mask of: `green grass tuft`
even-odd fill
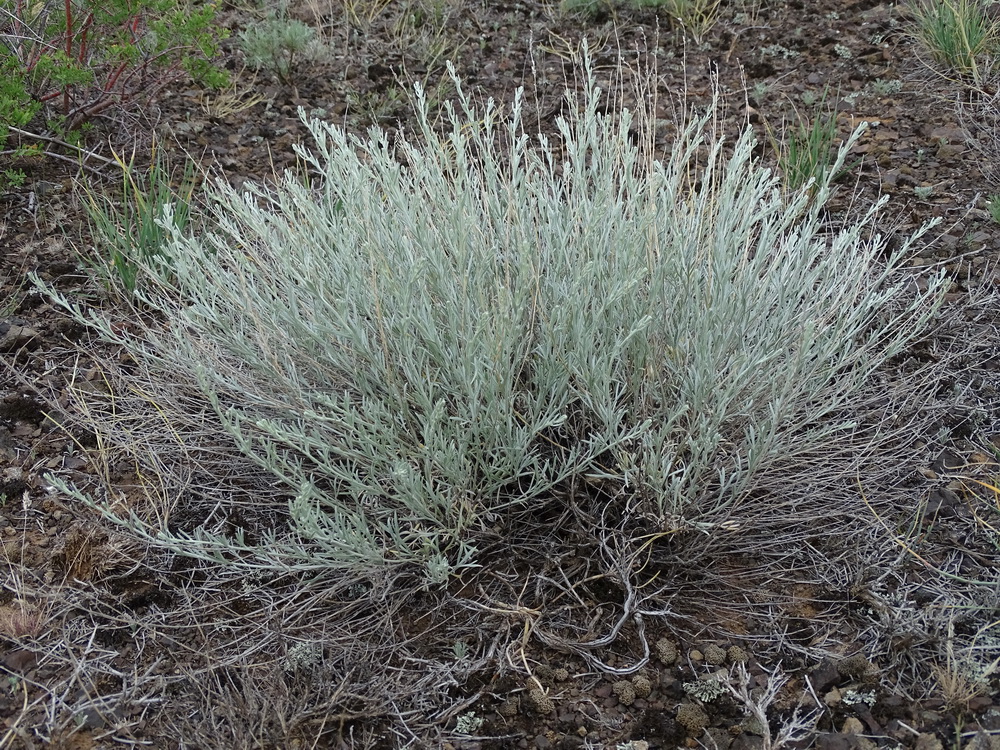
[[[84,208],[89,221],[94,246],[92,251],[86,253],[88,264],[107,288],[124,290],[126,296],[131,296],[142,282],[143,268],[169,269],[171,261],[167,248],[169,233],[164,224],[168,210],[172,225],[183,231],[188,227],[194,186],[194,164],[187,163],[175,186],[174,177],[161,152],[155,149],[150,164],[144,173],[135,167],[134,155],[127,163],[121,155],[115,154],[115,159],[121,172],[122,188],[120,195],[115,196],[88,186],[84,187]]]
[[[984,0],[911,0],[909,7],[914,22],[914,34],[936,63],[961,75],[971,76],[977,83],[983,80],[1000,41],[1000,24],[993,19]]]

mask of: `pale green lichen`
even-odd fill
[[[695,698],[703,702],[711,702],[724,695],[728,692],[726,686],[720,681],[714,677],[710,677],[706,679],[701,679],[696,681],[683,683],[683,689],[690,697]]]
[[[455,729],[456,733],[463,734],[475,734],[481,727],[484,722],[484,717],[478,717],[471,711],[458,717]]]
[[[322,644],[318,642],[307,641],[294,644],[287,652],[282,662],[283,668],[289,671],[293,671],[297,669],[310,668],[317,665],[322,659],[323,655],[323,651]]]
[[[773,44],[760,49],[760,53],[765,56],[781,57],[788,59],[800,56],[799,52],[790,49],[779,44]]]
[[[872,707],[876,701],[875,691],[865,691],[847,690],[842,695],[842,702],[847,705],[852,705],[865,704]]]

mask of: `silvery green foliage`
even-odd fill
[[[281,17],[271,17],[242,31],[239,36],[240,46],[247,57],[247,61],[252,68],[272,70],[283,80],[287,80],[294,70],[296,63],[319,55],[315,29],[298,20]]]
[[[321,121],[308,122],[316,146],[298,151],[316,173],[307,184],[289,174],[278,187],[214,188],[214,228],[200,235],[175,231],[167,254],[176,261],[171,272],[149,267],[155,283],[143,299],[170,322],[141,340],[123,337],[97,320],[104,333],[165,379],[196,383],[225,433],[290,495],[290,529],[244,550],[277,563],[362,570],[420,563],[435,584],[476,561],[477,535],[507,513],[552,499],[552,489],[576,475],[627,485],[645,513],[665,526],[711,529],[739,518],[740,502],[777,461],[812,451],[851,433],[851,419],[837,416],[884,362],[924,330],[942,298],[940,278],[919,294],[899,271],[910,245],[891,252],[876,232],[881,202],[857,223],[832,233],[820,219],[829,184],[787,196],[777,177],[754,161],[750,132],[726,147],[711,135],[712,111],[688,123],[665,162],[652,160],[648,141],[635,146],[629,131],[646,126],[628,114],[604,116],[593,76],[581,102],[571,99],[558,142],[524,133],[520,94],[506,116],[491,100],[478,112],[459,86],[460,111],[447,110],[448,132],[436,134],[418,89],[419,136],[397,142],[378,129],[359,139]],[[218,558],[241,542],[200,532],[181,548]],[[837,174],[855,133],[828,174]]]

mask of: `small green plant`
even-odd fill
[[[865,85],[864,89],[865,93],[867,93],[878,96],[890,96],[898,93],[902,91],[903,85],[902,81],[897,79],[887,79],[878,78]]]
[[[987,209],[992,219],[995,223],[1000,224],[1000,194],[993,194],[988,200],[987,205]]]
[[[801,53],[795,50],[790,49],[780,44],[773,44],[760,49],[760,53],[764,56],[777,57],[781,57],[785,59],[791,59],[800,56]]]
[[[716,24],[718,20],[721,0],[631,0],[636,7],[650,7],[666,12],[671,18],[685,33],[689,34],[696,43],[700,43],[704,37]]]
[[[17,0],[0,0],[0,139],[1,148],[14,130],[24,138],[52,142],[26,129],[33,125],[65,141],[78,142],[80,133],[99,114],[141,106],[179,76],[188,75],[211,86],[225,82],[225,74],[210,64],[222,34],[213,26],[215,7],[212,3],[187,4],[156,0],[66,0],[62,3],[21,2]]]
[[[770,90],[770,87],[767,81],[760,80],[754,83],[753,87],[751,89],[750,93],[752,97],[758,104],[762,103],[767,96]]]
[[[934,186],[915,186],[913,189],[914,195],[920,200],[928,200],[933,194],[934,190]]]
[[[401,14],[391,26],[390,33],[396,48],[406,50],[420,60],[425,70],[429,72],[438,69],[446,59],[452,59],[457,56],[464,42],[454,39],[449,33],[447,25],[447,13],[443,7],[439,12],[432,9],[425,12],[419,9]]]
[[[836,113],[825,111],[828,91],[824,91],[811,117],[797,113],[797,120],[785,133],[784,142],[779,144],[775,135],[771,135],[772,144],[777,153],[786,188],[792,191],[799,190],[811,182],[816,185],[836,179],[845,172],[853,168],[856,164],[836,166],[836,174],[831,175],[836,158],[838,134]]]
[[[733,17],[733,22],[739,26],[754,26],[758,25],[763,5],[762,0],[734,0],[728,3],[729,7],[735,10]]]
[[[290,83],[298,64],[309,59],[317,59],[320,55],[320,49],[316,39],[315,29],[298,20],[279,17],[273,17],[240,33],[239,38],[241,48],[246,55],[248,64],[253,68],[273,71],[283,82]]]
[[[428,28],[434,32],[440,31],[447,25],[456,5],[456,0],[417,0],[408,6],[406,14],[415,28]]]
[[[135,154],[126,162],[119,154],[114,155],[122,175],[122,190],[118,198],[86,187],[84,205],[95,244],[90,265],[108,289],[123,288],[129,296],[140,286],[141,268],[153,265],[170,265],[170,258],[166,251],[169,234],[163,224],[167,210],[173,226],[187,227],[190,219],[191,202],[194,186],[194,168],[192,162],[187,162],[179,181],[180,189],[173,188],[171,172],[162,153],[154,149],[153,158],[146,173],[142,176],[135,165]]]
[[[256,75],[251,76],[248,80],[241,80],[242,76],[238,75],[233,77],[229,84],[219,90],[212,96],[207,95],[202,98],[202,108],[207,116],[224,119],[245,111],[267,100],[266,96],[259,92]]]
[[[24,78],[24,71],[13,54],[5,53],[2,44],[4,37],[0,34],[0,112],[0,149],[6,145],[12,128],[18,130],[27,126],[35,116],[41,106],[40,102],[32,98],[28,91]],[[25,174],[23,170],[7,167],[0,178],[0,187],[17,186],[24,182]],[[24,155],[24,147],[17,145],[9,153],[10,158],[16,158]]]
[[[8,168],[0,172],[0,186],[20,187],[24,185],[27,177],[26,173],[22,170]]]
[[[391,85],[386,88],[364,93],[357,93],[349,92],[347,96],[349,111],[370,119],[374,123],[379,123],[397,116],[399,111],[406,105],[405,94],[398,86]]]
[[[15,314],[26,296],[18,289],[10,293],[4,298],[0,297],[0,322]],[[0,507],[4,506],[8,501],[8,496],[4,493],[0,493]],[[12,283],[9,276],[3,280],[6,283]]]
[[[1000,37],[1000,24],[992,17],[984,0],[910,0],[910,9],[914,26],[913,33],[936,63],[961,75],[971,76],[977,83],[982,80],[986,71],[982,67],[997,50]]]

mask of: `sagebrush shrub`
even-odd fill
[[[315,29],[298,20],[279,17],[272,17],[241,32],[239,39],[242,48],[251,67],[270,70],[276,73],[283,82],[290,82],[296,69],[297,64],[311,58],[318,58],[322,50],[316,39]]]
[[[712,131],[713,111],[689,122],[664,160],[654,159],[650,123],[629,113],[602,115],[601,93],[592,76],[580,102],[572,94],[557,137],[529,136],[522,123],[520,94],[506,115],[491,101],[478,110],[458,85],[459,111],[446,109],[447,133],[438,135],[419,89],[417,136],[395,140],[377,129],[362,139],[316,119],[308,122],[316,145],[297,150],[314,172],[307,182],[288,174],[277,187],[216,185],[211,196],[214,227],[197,235],[174,230],[165,253],[175,265],[147,267],[154,284],[140,295],[167,323],[136,338],[91,318],[107,339],[123,346],[161,390],[185,384],[200,393],[219,432],[267,472],[287,497],[286,522],[253,543],[202,527],[193,532],[153,529],[158,540],[184,552],[234,561],[252,556],[318,568],[365,570],[419,564],[433,583],[476,561],[477,538],[527,508],[557,501],[553,490],[581,477],[629,487],[633,509],[661,527],[712,530],[739,518],[742,500],[782,462],[849,437],[854,425],[848,406],[877,370],[925,328],[941,301],[941,278],[919,293],[899,270],[911,244],[890,251],[877,230],[882,203],[837,232],[825,227],[821,209],[855,133],[821,183],[789,196],[779,177],[755,161],[749,131],[728,145]],[[170,413],[154,393],[149,400],[183,440],[184,414]]]

